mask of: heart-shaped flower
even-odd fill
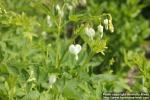
[[[75,44],[71,44],[69,47],[69,52],[75,55],[76,56],[76,60],[78,60],[78,54],[81,50],[81,46],[79,44],[73,45]]]
[[[52,85],[56,82],[57,78],[58,77],[54,74],[51,74],[53,75],[50,75],[48,80],[49,82],[50,87],[52,88]]]
[[[86,27],[85,30],[85,32],[89,38],[90,37],[93,41],[93,37],[95,36],[95,31],[92,27],[88,28],[90,27]]]

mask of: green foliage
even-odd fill
[[[115,92],[125,92],[143,91],[145,92],[150,91],[150,63],[144,56],[144,39],[150,34],[149,21],[143,18],[140,13],[142,9],[147,5],[148,0],[141,3],[137,0],[126,0],[122,1],[118,0],[87,0],[85,3],[84,0],[30,0],[1,0],[0,3],[0,100],[98,100],[102,99],[102,93],[110,91]],[[114,32],[112,33],[104,28],[104,33],[103,38],[97,28],[99,24],[105,25],[103,21],[106,18],[112,21],[114,28]],[[70,53],[68,49],[71,44],[79,44],[83,47],[78,55],[78,60],[75,59],[74,55]],[[127,83],[128,71],[133,68],[138,69],[138,72],[133,79],[135,81],[135,85],[130,85]],[[93,39],[89,38],[85,32],[85,27],[92,27],[95,31],[95,36]],[[56,81],[51,86],[49,77],[54,73],[56,76]]]

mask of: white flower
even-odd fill
[[[104,24],[107,25],[108,23],[108,19],[104,19]]]
[[[56,11],[57,10],[59,15],[61,16],[59,17],[63,17],[64,16],[64,12],[63,11],[57,3],[56,7]]]
[[[93,41],[93,37],[95,36],[95,30],[94,29],[90,27],[91,28],[86,27],[85,30],[85,32],[89,38],[90,37]]]
[[[106,30],[108,30],[109,19],[108,21],[108,19],[104,19],[103,23],[104,23]]]
[[[52,25],[51,17],[48,15],[47,18],[47,23],[50,28]]]
[[[78,59],[78,54],[81,50],[81,46],[79,44],[73,45],[75,44],[71,44],[69,47],[69,52],[75,55],[76,59],[77,61]]]
[[[67,7],[69,11],[72,11],[73,10],[73,6],[69,4],[67,4]]]
[[[44,39],[47,39],[47,33],[44,31],[41,33]]]
[[[112,32],[114,32],[114,27],[112,23],[112,20],[109,20],[109,28],[110,32],[114,33]]]
[[[98,30],[101,34],[101,39],[103,36],[103,26],[101,24],[97,27],[98,29]]]
[[[57,3],[56,8],[56,10],[60,11],[60,7]]]
[[[55,74],[51,74],[53,75],[50,75],[48,81],[49,79],[49,84],[51,85],[55,83],[57,78]]]
[[[98,27],[98,31],[101,33],[103,33],[103,26],[100,24]]]

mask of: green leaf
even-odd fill
[[[77,22],[82,19],[80,18],[83,17],[83,14],[79,14],[81,15],[70,15],[69,18],[70,22],[71,21]]]
[[[64,97],[68,98],[69,99],[81,100],[80,99],[80,95],[77,91],[77,82],[74,80],[70,81],[68,81],[64,87],[63,92]]]
[[[22,100],[38,100],[38,99],[40,95],[41,94],[37,91],[33,91],[29,92],[26,96],[24,96]]]
[[[40,99],[38,100],[50,100],[51,99],[52,100],[52,94],[51,94],[47,92],[43,92],[42,94],[41,92]]]
[[[7,71],[8,69],[9,74],[16,75],[16,77],[19,73],[18,67],[17,69],[15,66],[7,66]]]

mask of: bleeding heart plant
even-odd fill
[[[147,37],[150,32],[148,18],[146,21],[140,14],[142,9],[149,4],[147,0],[80,0],[0,0],[0,100],[105,100],[101,95],[105,92],[125,92],[127,93],[137,91],[147,92],[150,91],[150,62],[144,58],[144,49],[146,44],[150,44],[143,41],[145,37]],[[129,73],[126,72],[131,68],[134,68]],[[136,84],[128,84],[133,82]],[[116,32],[113,35],[112,32]],[[129,77],[133,75],[135,77]],[[109,13],[102,13],[107,12]]]

